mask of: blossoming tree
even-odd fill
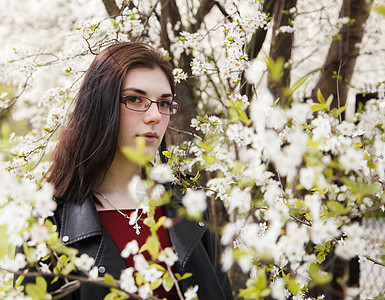
[[[234,294],[245,299],[288,299],[323,298],[329,281],[336,280],[338,287],[331,299],[357,296],[360,287],[351,285],[347,276],[335,278],[324,265],[334,257],[346,260],[359,256],[362,261],[366,254],[362,227],[356,221],[368,212],[382,209],[385,156],[384,118],[385,114],[383,61],[378,60],[384,45],[380,43],[383,7],[375,3],[372,11],[355,10],[357,21],[339,10],[345,8],[349,1],[151,1],[99,1],[57,1],[25,2],[19,1],[4,1],[9,10],[0,10],[7,26],[0,29],[6,43],[0,63],[0,91],[2,162],[2,179],[0,193],[0,296],[40,299],[60,296],[86,282],[112,288],[109,297],[151,298],[159,284],[168,290],[185,278],[170,271],[178,256],[169,248],[160,250],[155,231],[161,226],[172,226],[173,220],[162,220],[157,223],[150,217],[145,221],[153,233],[142,250],[150,251],[151,262],[145,261],[135,241],[128,244],[122,253],[123,257],[134,256],[135,267],[124,270],[118,279],[108,275],[99,278],[93,259],[61,244],[49,219],[56,207],[50,186],[41,179],[49,164],[49,154],[55,143],[55,134],[65,120],[85,70],[93,57],[104,47],[118,41],[142,41],[161,47],[173,66],[178,96],[183,108],[170,128],[175,132],[170,140],[172,145],[165,154],[169,159],[169,164],[150,167],[146,159],[141,160],[149,179],[128,183],[128,188],[152,186],[153,193],[140,200],[150,212],[155,206],[168,201],[170,196],[162,190],[162,183],[172,180],[180,182],[185,190],[183,214],[199,221],[202,212],[209,204],[223,249],[221,260],[223,270],[234,273],[237,267],[246,279],[239,284],[233,275]],[[349,26],[363,29],[365,33],[349,44],[341,59],[350,56],[349,47],[355,47],[355,63],[340,61],[348,65],[348,73],[341,74],[342,65],[336,70],[324,61],[334,61],[336,54],[334,48],[341,44]],[[357,111],[345,112],[344,99],[362,90],[377,93],[378,99],[371,99]],[[54,291],[47,291],[47,285],[61,277],[71,283]],[[198,287],[194,286],[184,294],[178,291],[180,299],[195,299]],[[24,254],[11,255],[13,246],[23,247]],[[19,285],[24,278],[32,279],[34,283]],[[13,285],[12,274],[20,275]],[[28,10],[28,17],[16,15]],[[23,272],[30,265],[35,271]],[[125,149],[128,157],[134,153],[129,149]],[[86,276],[78,276],[76,271],[82,271]],[[168,269],[158,266],[163,261]],[[285,40],[286,49],[279,45]],[[350,1],[362,5],[364,1]],[[344,92],[338,93],[342,83]]]

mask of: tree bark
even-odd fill
[[[109,16],[112,17],[116,16],[120,14],[120,10],[116,4],[115,0],[102,0],[105,7]]]
[[[283,76],[278,80],[274,80],[269,76],[268,86],[274,97],[274,99],[280,98],[279,104],[284,106],[287,105],[289,95],[285,92],[286,88],[290,86],[290,76],[291,66],[287,65],[291,57],[293,42],[293,32],[279,32],[279,28],[282,26],[289,26],[294,16],[290,13],[290,9],[295,7],[297,3],[297,0],[281,0],[275,2],[274,15],[273,33],[270,50],[270,57],[275,61],[279,58],[283,58],[285,64],[283,68]]]
[[[176,85],[176,99],[181,103],[180,111],[170,119],[170,126],[171,126],[183,131],[190,131],[190,120],[197,115],[197,108],[194,99],[194,91],[193,87],[194,85],[193,80],[189,79],[188,81],[183,81]],[[161,0],[161,14],[160,18],[161,28],[161,44],[164,49],[170,50],[170,48],[171,42],[168,35],[167,27],[170,22],[174,31],[176,37],[183,28],[175,29],[175,24],[180,23],[181,25],[181,17],[177,6],[174,0]],[[182,52],[178,65],[181,68],[191,76],[191,68],[190,66],[191,56]],[[179,133],[173,132],[169,132],[167,142],[170,144],[180,144],[184,139]],[[174,58],[169,50],[171,57],[171,63],[173,63]]]
[[[312,91],[312,99],[316,101],[319,88],[326,99],[330,94],[334,96],[331,108],[338,108],[345,105],[348,91],[348,87],[352,77],[353,71],[359,51],[356,45],[361,42],[364,32],[363,26],[369,15],[373,0],[344,0],[342,6],[340,13],[340,17],[348,17],[353,20],[353,24],[345,24],[341,29],[338,37],[333,40],[330,46],[320,78]]]
[[[250,61],[258,56],[267,35],[267,31],[263,28],[258,28],[253,34],[249,43],[248,43],[246,51],[248,55]],[[248,84],[245,78],[243,76],[241,85],[242,87],[240,93],[247,96],[250,100],[253,94],[252,85]],[[264,0],[262,11],[271,17],[273,16],[275,0]]]

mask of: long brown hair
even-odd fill
[[[86,74],[76,98],[74,110],[70,116],[68,124],[63,130],[53,154],[53,163],[48,172],[47,181],[53,184],[55,189],[55,197],[65,201],[81,203],[92,194],[92,189],[109,168],[113,160],[117,147],[119,127],[119,117],[121,90],[127,71],[138,68],[159,68],[167,75],[173,95],[175,91],[174,81],[172,71],[168,63],[158,51],[146,44],[140,43],[119,43],[108,47],[95,57]],[[160,147],[165,148],[164,138]]]

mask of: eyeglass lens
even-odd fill
[[[138,111],[147,111],[153,102],[157,104],[159,112],[163,114],[170,115],[174,114],[178,111],[179,105],[178,103],[172,100],[166,100],[154,101],[141,96],[126,96],[122,97],[123,101],[121,101],[125,104],[126,108],[131,110]]]

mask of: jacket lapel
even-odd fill
[[[100,222],[96,208],[93,202],[92,197],[88,197],[83,204],[78,204],[71,202],[65,202],[63,205],[63,211],[61,223],[62,225],[59,236],[65,246],[90,237],[103,234],[103,230]],[[200,226],[197,222],[188,220],[184,216],[181,220],[168,229],[171,243],[174,247],[179,259],[180,268],[180,272],[183,273],[186,264],[192,253],[195,244],[199,242],[206,230],[206,226]],[[170,205],[164,205],[164,211],[165,215],[170,218],[178,217],[177,208]],[[175,192],[173,204],[180,207],[181,193]]]
[[[191,255],[195,244],[199,242],[206,230],[206,226],[203,226],[203,223],[199,223],[197,222],[188,220],[185,216],[179,221],[171,227],[168,230],[171,242],[174,247],[179,259],[180,268],[179,272],[183,273],[187,262]],[[182,195],[178,189],[174,187],[175,194],[174,195],[172,204],[164,206],[164,214],[169,218],[174,218],[178,216],[177,209],[178,205],[180,208],[181,199]]]
[[[85,238],[97,235],[101,235],[103,231],[100,222],[97,212],[96,208],[92,200],[92,197],[88,197],[83,204],[78,204],[71,202],[65,202],[63,206],[62,223],[63,225],[60,230],[60,237],[64,245],[66,245],[74,243]]]

